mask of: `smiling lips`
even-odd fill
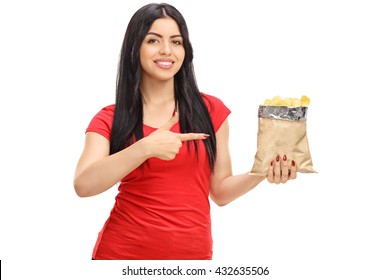
[[[159,59],[154,61],[158,67],[165,69],[169,69],[173,66],[174,62],[173,60],[165,59]]]

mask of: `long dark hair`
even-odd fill
[[[185,58],[181,68],[174,78],[174,93],[175,101],[179,108],[180,129],[181,133],[190,132],[208,133],[210,137],[203,141],[208,155],[208,159],[211,170],[213,170],[216,156],[216,141],[214,128],[207,108],[200,93],[196,82],[193,64],[193,50],[189,39],[189,35],[186,23],[181,13],[174,7],[168,4],[163,3],[161,4],[149,4],[141,8],[134,14],[129,23],[124,38],[118,68],[116,88],[116,102],[110,144],[110,154],[116,153],[143,137],[143,110],[142,97],[140,89],[141,72],[140,55],[140,47],[146,35],[154,21],[159,18],[170,17],[176,21],[183,39],[183,44],[185,51]],[[194,143],[196,154],[198,151],[197,141],[190,141]]]

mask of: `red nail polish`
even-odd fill
[[[292,160],[291,165],[294,166],[295,166],[295,164],[294,160]]]
[[[276,160],[278,163],[280,161],[280,157],[281,156],[277,155]]]
[[[206,139],[210,137],[210,135],[208,134],[204,134],[204,139]]]
[[[283,161],[286,161],[287,160],[287,156],[285,154],[283,157]]]
[[[273,166],[273,163],[275,162],[271,161],[270,165]]]

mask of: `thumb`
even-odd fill
[[[179,117],[177,112],[175,110],[174,114],[169,121],[158,129],[159,130],[169,130],[179,121]]]

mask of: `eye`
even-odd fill
[[[178,46],[182,45],[182,41],[178,40],[173,40],[172,42],[173,44]]]
[[[158,40],[153,38],[149,39],[147,41],[148,44],[154,44],[158,43]]]

